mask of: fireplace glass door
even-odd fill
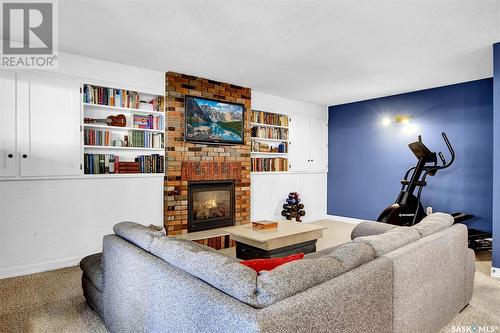
[[[229,226],[234,225],[234,181],[203,181],[189,182],[188,191],[189,191],[188,212],[188,231],[191,232]]]

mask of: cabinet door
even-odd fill
[[[310,162],[310,131],[309,118],[304,116],[295,115],[291,117],[290,125],[290,142],[291,140],[289,159],[290,159],[289,163],[291,166],[290,171],[308,171]]]
[[[16,152],[16,76],[15,72],[4,71],[0,71],[0,177],[16,176],[17,171],[18,155]]]
[[[52,75],[18,74],[17,96],[18,114],[18,151],[20,155],[20,176],[60,176],[81,174],[80,165],[81,158],[80,131],[80,83],[75,80]]]
[[[310,171],[326,171],[327,141],[327,123],[323,120],[312,118],[310,120]]]

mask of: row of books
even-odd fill
[[[279,114],[260,111],[256,111],[252,110],[252,122],[270,125],[283,126],[288,127],[288,116]]]
[[[117,146],[128,147],[151,148],[163,148],[164,142],[163,133],[155,133],[129,130],[128,135],[123,135],[123,139],[111,140],[112,136],[110,131],[106,130],[84,129],[84,144],[94,146]],[[120,141],[120,145],[116,143]]]
[[[133,128],[147,129],[164,130],[164,125],[163,116],[159,115],[146,115],[148,116],[134,114],[133,117]]]
[[[156,133],[136,131],[129,131],[128,144],[129,147],[157,148],[163,148],[163,133]]]
[[[103,130],[85,129],[84,132],[84,144],[86,145],[101,146],[110,146],[111,144],[111,132],[109,131]]]
[[[164,157],[158,154],[146,155],[138,155],[133,162],[129,161],[120,161],[119,156],[111,154],[92,154],[84,153],[84,174],[99,174],[130,173],[164,173]]]
[[[135,158],[135,160],[139,165],[139,169],[141,173],[163,173],[164,171],[164,156],[157,154],[153,154],[151,155],[141,155]]]
[[[116,89],[96,86],[85,84],[83,91],[83,98],[85,103],[90,103],[95,104],[112,106],[130,108],[139,108],[140,102],[140,96],[138,92],[121,89]]]
[[[286,171],[288,170],[288,158],[251,158],[251,171],[253,172]]]
[[[288,138],[288,129],[282,128],[277,128],[263,127],[256,126],[252,127],[252,137],[264,138],[271,139],[278,139],[287,140]]]
[[[252,141],[252,152],[260,152],[281,153],[287,153],[287,144],[286,142],[282,142],[276,145],[277,144],[272,144],[256,141]]]

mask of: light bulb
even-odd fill
[[[391,123],[391,119],[387,117],[386,117],[382,119],[382,125],[386,127],[390,125]]]

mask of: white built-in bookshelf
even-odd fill
[[[165,109],[163,96],[149,93],[134,91],[112,87],[106,87],[86,83],[82,87],[82,115],[83,169],[86,176],[98,177],[111,176],[115,177],[126,176],[150,176],[163,174],[165,165],[164,153],[165,133],[166,123],[164,109]]]
[[[256,110],[252,110],[251,121],[251,168],[252,172],[284,172],[288,171],[288,155],[290,142],[289,133],[289,118],[287,115],[271,112]]]

